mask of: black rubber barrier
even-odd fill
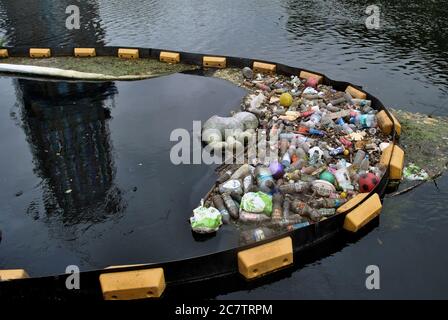
[[[237,255],[239,251],[261,245],[288,236],[292,238],[293,245],[294,261],[300,260],[303,252],[308,251],[340,233],[343,229],[345,216],[375,193],[382,199],[386,191],[389,180],[389,167],[379,183],[364,200],[349,210],[317,223],[252,244],[237,248],[182,260],[178,260],[161,263],[155,263],[110,269],[87,271],[80,274],[81,288],[77,290],[67,290],[65,282],[68,275],[64,274],[47,277],[31,278],[0,282],[0,300],[30,299],[59,300],[94,299],[102,299],[102,293],[99,281],[99,275],[112,272],[138,270],[159,267],[163,268],[167,287],[165,292],[171,292],[177,288],[182,288],[195,285],[199,282],[209,282],[221,278],[226,278],[238,276],[238,266]],[[367,93],[367,99],[372,100],[372,108],[379,110],[384,110],[394,125],[394,119],[378,98],[366,92],[359,86],[347,82],[333,80],[320,73],[305,69],[279,64],[274,62],[218,55],[226,58],[226,67],[252,67],[254,61],[264,62],[276,65],[276,73],[286,75],[299,75],[302,70],[323,76],[323,84],[332,85],[336,90],[345,91],[348,85]],[[172,50],[165,50],[152,48],[118,47],[96,47],[96,56],[118,56],[118,48],[139,49],[139,59],[159,59],[160,52],[164,51],[173,52]],[[180,62],[202,66],[204,56],[217,56],[205,54],[176,51],[180,54]],[[29,57],[29,48],[24,47],[16,48],[2,47],[1,49],[7,49],[9,57]],[[74,47],[52,47],[50,56],[74,56]],[[392,134],[393,143],[396,144],[398,137],[394,126]],[[373,224],[375,220],[368,223]]]

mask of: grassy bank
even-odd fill
[[[0,59],[0,63],[28,65],[57,68],[76,71],[102,74],[119,77],[120,76],[145,76],[150,77],[174,73],[196,69],[196,66],[183,64],[167,64],[154,59],[137,59],[133,60],[121,59],[117,57],[95,57],[87,58],[65,57],[56,57],[41,59],[36,59],[12,57],[5,59]]]

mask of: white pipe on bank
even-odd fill
[[[0,63],[0,73],[9,73],[29,75],[33,75],[49,77],[85,80],[135,80],[148,78],[156,76],[154,75],[142,75],[114,76],[102,74],[94,73],[81,72],[73,70],[68,70],[56,68],[26,65],[8,64]]]

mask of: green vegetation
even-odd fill
[[[448,163],[448,118],[444,117],[435,117],[417,113],[413,113],[400,110],[392,110],[402,125],[402,134],[400,138],[400,143],[404,148],[406,157],[405,159],[406,163],[414,163],[427,171],[431,177],[445,170]]]
[[[121,59],[117,57],[97,57],[87,58],[65,57],[55,57],[43,59],[32,59],[24,57],[13,57],[0,60],[0,63],[18,64],[57,68],[82,72],[96,73],[114,76],[134,76],[151,77],[191,70],[196,69],[197,66],[182,64],[169,64],[161,62],[155,59],[137,59],[133,60]]]

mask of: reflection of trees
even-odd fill
[[[19,79],[16,86],[19,104],[21,105],[21,122],[33,155],[36,174],[44,180],[44,204],[47,215],[61,214],[64,224],[72,224],[101,221],[109,215],[121,212],[124,206],[121,196],[121,192],[114,184],[114,169],[108,121],[111,112],[103,106],[105,100],[117,93],[113,83],[91,83],[47,82]]]
[[[99,44],[103,44],[105,33],[100,24],[99,11],[97,0],[30,0],[0,0],[0,28],[5,30],[9,45],[18,46],[60,46],[64,45],[79,46],[83,46]],[[69,5],[76,5],[80,8],[81,14],[81,28],[78,30],[68,30],[65,26],[65,22],[68,15],[64,12]]]
[[[300,0],[287,0],[285,5],[288,16],[286,27],[293,39],[311,46],[318,45],[323,40],[332,43],[338,43],[351,49],[362,48],[369,48],[373,53],[377,52],[394,62],[401,60],[405,65],[422,64],[427,71],[427,76],[437,82],[437,77],[447,77],[448,61],[448,18],[448,8],[445,0],[424,0],[416,1],[398,0],[394,1],[384,0],[373,1],[365,0],[332,0],[328,1]],[[366,16],[365,9],[372,4],[378,5],[381,10],[381,30],[367,30],[364,24]],[[375,55],[369,58],[375,63]],[[336,54],[329,51],[329,55]]]

